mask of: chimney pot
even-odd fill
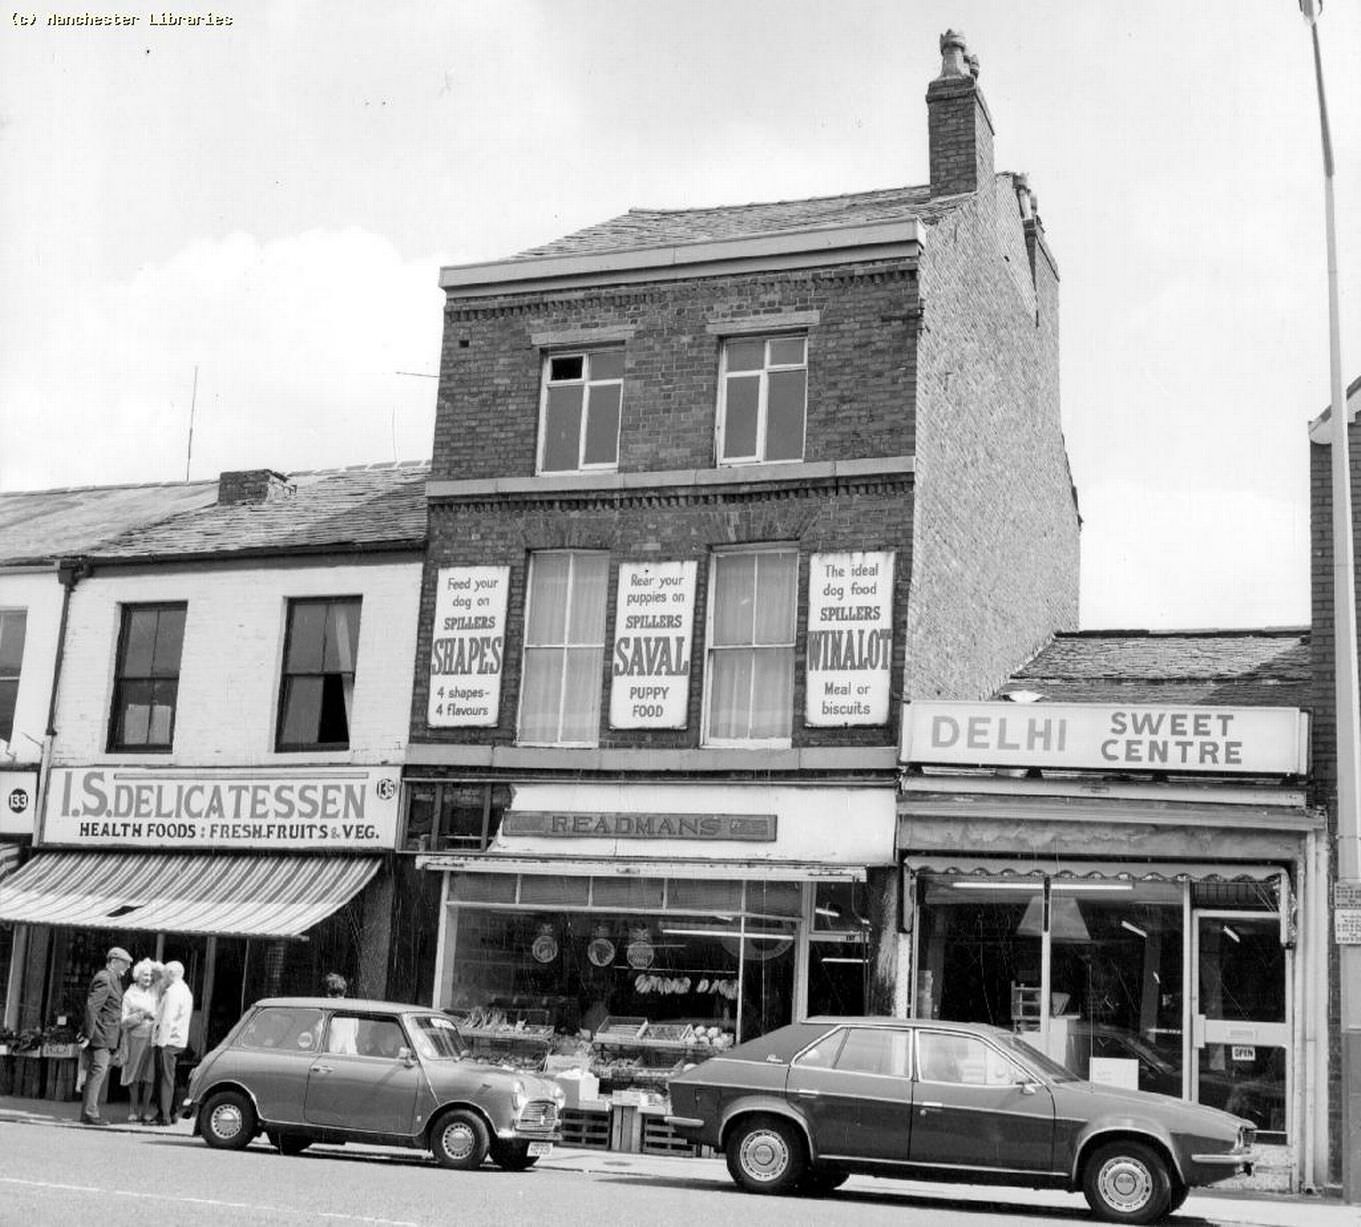
[[[930,159],[930,190],[932,198],[978,191],[993,180],[993,125],[977,80],[979,70],[977,57],[969,54],[963,32],[948,30],[939,37],[942,62],[940,75],[930,83],[927,94]]]

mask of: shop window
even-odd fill
[[[797,335],[730,339],[724,343],[721,360],[720,397],[717,416],[718,462],[725,465],[802,460],[804,452],[807,382],[807,337]]]
[[[0,610],[0,742],[12,740],[19,682],[26,634],[26,611],[21,609]]]
[[[518,891],[518,879],[515,875],[501,874],[456,873],[451,876],[451,897],[463,902],[471,903],[510,904],[516,902]]]
[[[541,552],[531,557],[526,608],[525,641],[518,738],[522,744],[596,745],[599,731],[609,560],[605,553]]]
[[[739,881],[707,879],[669,879],[667,900],[670,910],[704,911],[737,914],[743,910],[743,883]]]
[[[624,351],[621,347],[594,351],[550,354],[544,362],[538,469],[540,474],[617,469]]]
[[[713,555],[708,613],[705,735],[707,744],[788,744],[792,725],[798,555],[791,549],[765,549]]]
[[[185,604],[124,606],[122,613],[109,744],[109,751],[167,751],[172,749],[186,612]]]
[[[592,879],[592,905],[596,907],[641,912],[656,912],[662,909],[665,896],[665,884],[663,879],[649,879],[622,876],[618,877],[599,877]]]
[[[509,789],[501,785],[426,781],[407,781],[406,820],[404,846],[408,851],[484,851],[495,837],[509,798]]]
[[[801,883],[796,881],[766,882],[748,881],[746,885],[745,910],[751,914],[788,917],[798,917],[802,911],[803,892]]]
[[[558,875],[525,875],[521,882],[520,900],[524,904],[534,906],[586,906],[589,901],[590,879],[578,876]]]
[[[869,923],[866,914],[865,885],[857,882],[818,882],[815,887],[809,949],[808,982],[808,1014],[813,1015],[857,1015],[865,1012],[868,983],[868,955],[867,938]]]
[[[361,602],[359,598],[295,599],[289,602],[276,750],[283,751],[349,749]]]

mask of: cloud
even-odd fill
[[[358,228],[310,231],[263,243],[246,232],[192,244],[123,282],[92,286],[70,298],[64,327],[0,342],[12,393],[3,408],[6,446],[0,460],[0,481],[7,488],[183,478],[191,405],[194,400],[193,477],[238,467],[308,468],[388,460],[429,457],[437,382],[397,372],[437,372],[442,304],[436,259],[405,259],[384,239]],[[26,440],[24,421],[44,422],[45,429]]]

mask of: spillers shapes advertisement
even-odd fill
[[[427,722],[430,727],[495,727],[498,723],[510,568],[505,566],[442,567],[438,572],[430,663],[430,683]]]

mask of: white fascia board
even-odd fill
[[[1332,441],[1331,416],[1331,406],[1309,422],[1307,429],[1311,443],[1324,446],[1330,446]],[[1354,426],[1361,406],[1361,387],[1346,398],[1348,428]]]
[[[800,230],[689,243],[447,266],[441,268],[440,287],[450,293],[471,295],[527,289],[544,282],[559,286],[576,282],[589,283],[631,275],[631,279],[692,276],[702,271],[703,265],[742,262],[755,271],[765,267],[784,268],[883,258],[915,256],[923,241],[924,228],[917,218],[903,220]]]

